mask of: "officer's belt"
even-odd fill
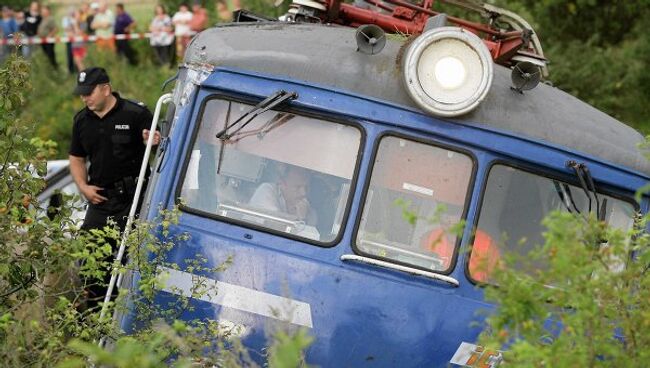
[[[127,195],[131,195],[135,193],[137,179],[132,178],[134,177],[129,176],[124,178],[104,187],[104,192],[107,196],[112,197],[122,196]]]

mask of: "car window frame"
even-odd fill
[[[351,240],[351,248],[354,253],[361,256],[380,260],[407,267],[443,275],[449,275],[453,273],[456,268],[460,249],[468,223],[467,219],[472,201],[472,194],[476,184],[476,180],[478,171],[479,161],[475,153],[469,148],[432,137],[424,137],[419,135],[392,129],[379,133],[374,140],[372,151],[364,184],[359,202],[357,214]],[[465,155],[470,158],[472,164],[472,168],[465,197],[465,202],[462,209],[460,221],[465,221],[462,233],[458,236],[454,245],[454,252],[448,269],[444,271],[433,270],[412,264],[370,254],[363,252],[358,248],[357,241],[372,177],[375,170],[375,163],[382,140],[387,137],[391,137],[403,139],[437,148],[454,151]]]
[[[350,187],[339,231],[335,238],[328,242],[324,242],[276,230],[266,227],[193,208],[182,203],[180,199],[182,190],[190,161],[193,148],[197,140],[201,124],[207,105],[213,100],[222,100],[249,105],[252,107],[264,99],[259,97],[217,91],[206,96],[202,99],[196,118],[192,123],[194,124],[190,140],[186,146],[187,150],[182,161],[181,170],[174,192],[174,202],[178,207],[180,211],[206,218],[274,235],[323,248],[332,248],[341,242],[346,230],[359,176],[360,169],[367,138],[367,133],[362,124],[358,121],[348,117],[337,115],[329,111],[318,110],[306,107],[296,100],[275,108],[269,111],[284,112],[356,128],[359,132],[359,145],[352,175],[350,182]]]
[[[484,177],[479,194],[477,197],[477,204],[472,229],[477,229],[484,203],[485,194],[492,169],[497,165],[501,165],[519,170],[551,180],[559,181],[580,188],[580,184],[576,178],[569,173],[560,173],[559,171],[539,166],[535,166],[518,161],[509,160],[502,158],[497,158],[487,163]],[[617,191],[613,190],[613,186],[605,184],[604,189],[598,188],[598,195],[603,194],[611,197],[631,204],[636,212],[641,212],[641,205],[635,201],[632,196],[627,196],[623,194],[624,190]],[[473,231],[467,243],[464,271],[466,277],[472,284],[483,287],[489,285],[496,286],[496,283],[484,282],[476,280],[471,276],[469,269],[469,263],[473,249],[475,238],[475,231]],[[593,182],[597,182],[596,177]]]

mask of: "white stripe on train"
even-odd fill
[[[313,328],[310,304],[292,299],[212,279],[186,272],[163,267],[160,274],[167,274],[163,291],[200,300],[227,307],[302,326]],[[192,295],[192,291],[196,291],[197,289],[202,291],[201,295]]]

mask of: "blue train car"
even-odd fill
[[[551,211],[592,212],[614,227],[631,228],[635,212],[648,212],[647,198],[637,204],[633,194],[649,180],[650,166],[636,148],[644,137],[622,123],[554,87],[543,84],[525,92],[512,88],[511,69],[485,60],[460,29],[433,29],[412,40],[389,36],[381,53],[360,53],[354,28],[317,24],[265,22],[229,24],[212,28],[197,35],[189,46],[173,95],[174,115],[155,164],[144,209],[147,219],[154,219],[159,209],[179,205],[182,213],[174,232],[191,234],[191,239],[167,253],[167,260],[178,263],[182,268],[165,270],[170,276],[159,297],[168,299],[188,292],[197,279],[216,289],[191,301],[194,310],[183,315],[188,319],[213,319],[236,327],[243,342],[261,358],[269,333],[275,328],[306,328],[316,341],[306,352],[306,362],[325,367],[417,367],[472,366],[481,352],[475,341],[481,330],[481,310],[492,308],[483,299],[482,287],[499,268],[499,258],[510,252],[524,254],[542,241],[542,218]],[[208,273],[187,269],[188,260],[200,255],[213,267],[232,257],[234,262],[222,272]],[[482,366],[497,366],[499,355],[482,354]],[[133,327],[134,317],[128,314],[120,321],[127,331]],[[459,40],[470,49],[462,51],[453,43]],[[454,223],[463,226],[458,232],[449,231]],[[436,64],[427,72],[427,59]],[[424,56],[412,54],[419,47]],[[443,47],[430,51],[431,44]]]

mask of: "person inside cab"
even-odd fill
[[[287,166],[282,170],[276,183],[268,182],[262,183],[254,192],[249,202],[249,205],[261,209],[279,213],[288,214],[294,216],[297,220],[302,221],[309,225],[315,225],[317,221],[317,217],[307,197],[309,191],[310,179],[306,170],[295,166]]]
[[[421,248],[427,251],[436,254],[442,263],[441,269],[449,269],[453,258],[459,229],[454,228],[460,217],[446,212],[440,215],[439,227],[423,235],[421,239]],[[488,282],[493,274],[500,266],[500,252],[498,247],[489,234],[478,228],[475,234],[468,267],[470,276],[473,280],[484,283]]]

